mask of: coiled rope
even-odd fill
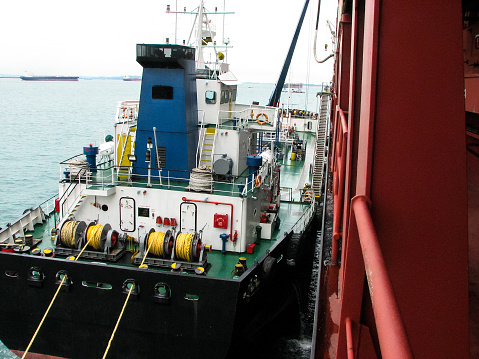
[[[191,245],[194,235],[191,233],[179,233],[176,240],[176,245],[175,250],[176,256],[180,259],[187,260],[185,261],[191,262],[192,260]]]
[[[151,247],[150,251],[157,256],[162,256],[163,254],[163,246],[165,234],[164,232],[154,232],[149,235],[148,243],[148,247]]]
[[[198,167],[191,170],[189,185],[186,190],[201,192],[212,192],[212,184],[213,182],[212,173],[210,169],[204,165]]]
[[[61,231],[60,240],[63,246],[70,248],[76,247],[75,246],[75,233],[78,226],[80,222],[78,221],[67,221],[62,227]]]
[[[103,228],[103,226],[99,224],[95,224],[97,225],[90,226],[87,231],[87,237],[86,235],[87,242],[90,242],[90,246],[97,250],[101,250],[101,235]]]

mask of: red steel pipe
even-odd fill
[[[347,353],[348,359],[354,359],[354,347],[352,333],[352,324],[351,320],[348,316],[345,321],[346,332],[347,346]]]
[[[191,202],[208,203],[218,205],[226,205],[231,206],[230,225],[230,240],[233,240],[233,204],[231,203],[218,202],[205,200],[187,199],[186,197],[182,197],[182,200],[185,202]]]
[[[366,196],[361,195],[353,198],[351,204],[356,221],[360,243],[362,250],[369,289],[377,330],[382,357],[386,359],[393,358],[402,359],[413,358],[412,351],[391,283],[368,206],[369,200]]]
[[[337,265],[338,261],[339,244],[340,234],[340,228],[342,209],[343,209],[346,163],[346,158],[348,130],[346,119],[342,109],[338,108],[339,112],[339,118],[341,131],[338,134],[337,145],[338,153],[335,155],[338,157],[336,161],[338,167],[335,172],[333,187],[334,199],[333,235],[332,252],[331,261],[332,265]]]

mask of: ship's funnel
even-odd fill
[[[137,160],[133,172],[137,175],[147,175],[146,153],[148,148],[147,144],[148,138],[152,138],[153,147],[150,152],[151,160],[152,176],[157,176],[159,169],[170,170],[169,175],[175,177],[188,178],[190,170],[195,167],[198,136],[198,123],[195,66],[195,49],[190,47],[177,45],[157,45],[137,44],[137,61],[143,67],[143,71],[135,149]],[[163,177],[167,173],[162,173]]]

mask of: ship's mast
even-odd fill
[[[204,65],[204,57],[202,49],[203,35],[203,25],[204,21],[203,17],[204,11],[204,2],[205,1],[201,0],[198,12],[198,18],[197,16],[198,21],[197,26],[197,38],[196,45],[197,51],[196,49],[197,55],[197,68],[205,66]]]
[[[181,11],[170,11],[169,4],[167,7],[167,13],[196,15],[195,23],[190,33],[190,39],[196,26],[195,46],[196,50],[196,69],[205,69],[206,66],[204,50],[210,49],[214,52],[215,56],[214,64],[218,67],[218,47],[213,39],[216,34],[217,33],[210,28],[209,23],[208,15],[223,15],[223,17],[228,14],[234,14],[234,12],[218,11],[216,7],[214,12],[209,12],[204,6],[204,0],[200,0],[200,5],[192,11]],[[224,17],[223,20],[223,27],[222,31],[223,37],[223,44],[222,48],[228,49],[229,39],[225,41],[224,32]],[[175,43],[176,41],[176,23],[175,25]],[[210,47],[209,42],[213,42]]]

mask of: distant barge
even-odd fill
[[[77,76],[20,76],[21,79],[27,81],[78,81],[79,77]]]

